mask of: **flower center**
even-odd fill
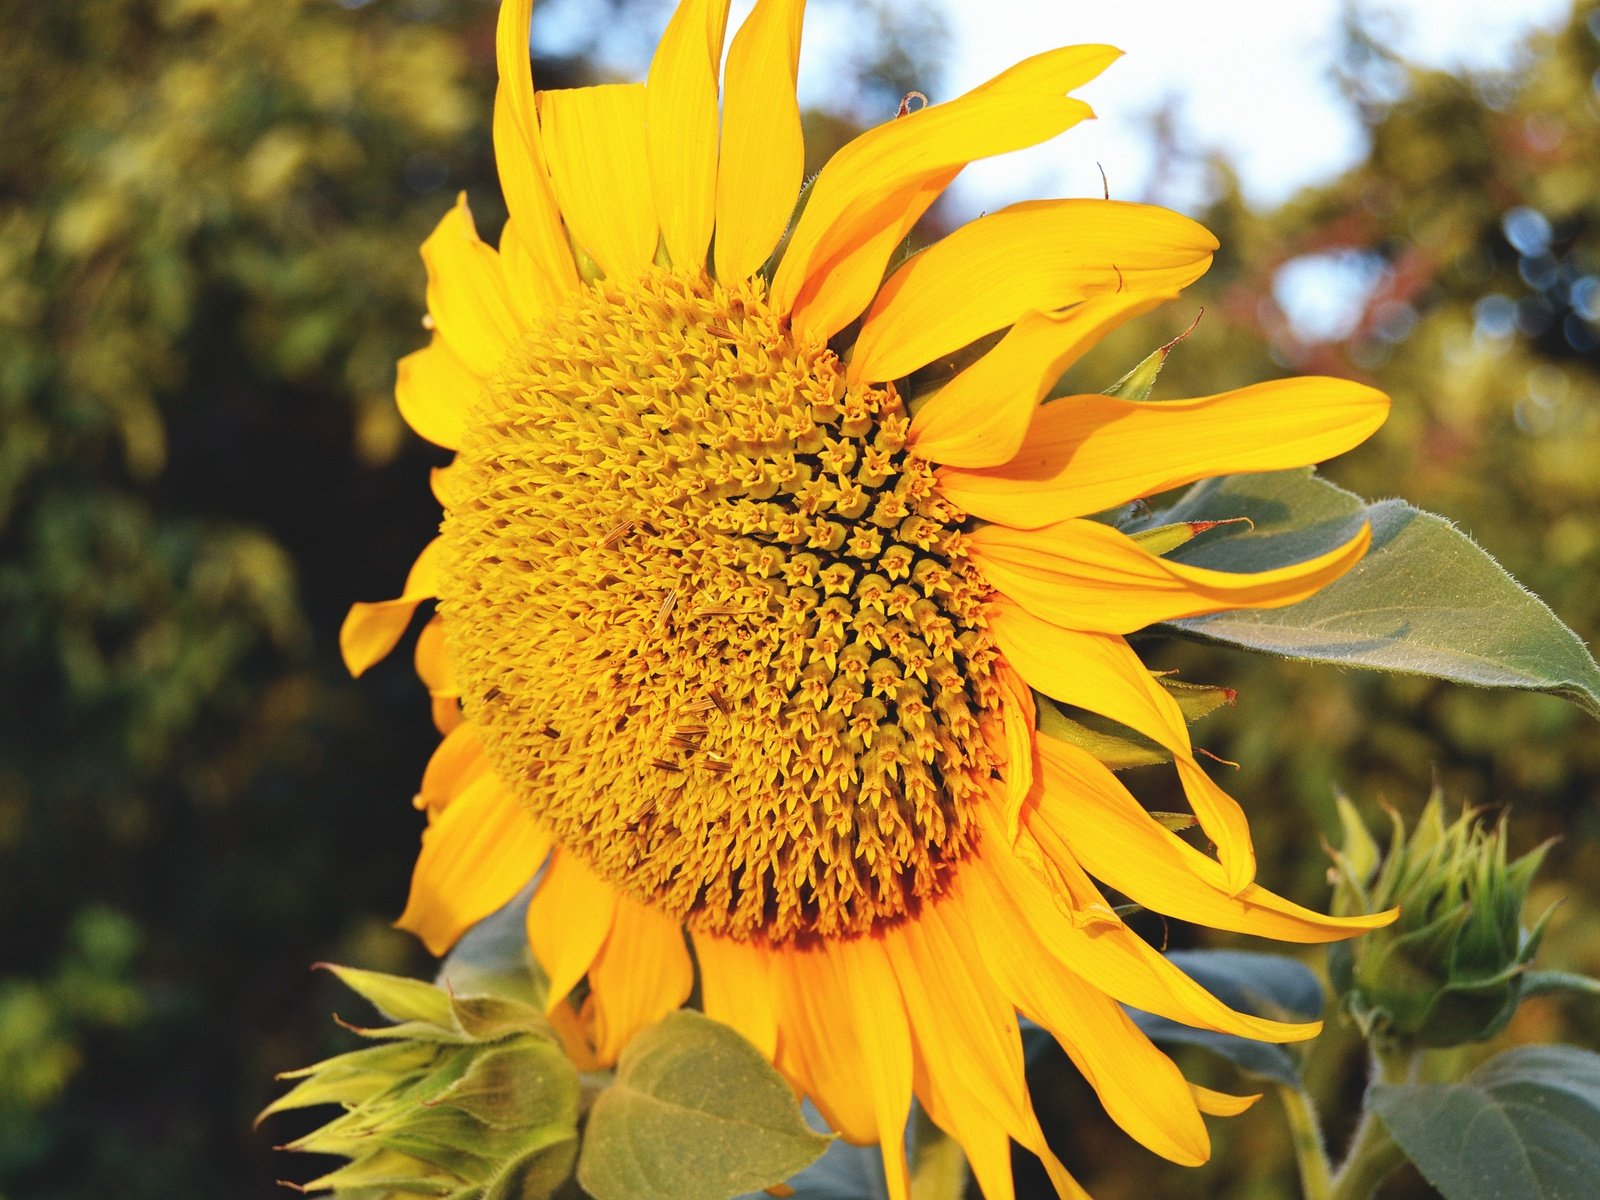
[[[497,768],[560,842],[625,892],[706,931],[738,937],[851,936],[903,915],[944,887],[949,870],[975,843],[974,801],[994,773],[984,734],[999,706],[992,647],[979,615],[986,586],[969,561],[958,526],[964,515],[935,492],[932,467],[905,450],[909,420],[893,387],[851,387],[827,347],[797,338],[768,306],[761,282],[729,286],[657,272],[632,285],[596,284],[530,335],[483,393],[447,484],[441,609],[468,716],[480,729]]]

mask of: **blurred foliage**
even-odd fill
[[[6,1200],[280,1195],[275,1178],[317,1171],[276,1157],[250,1120],[273,1092],[272,1074],[346,1046],[326,1016],[334,993],[305,967],[330,957],[386,969],[426,971],[420,951],[386,925],[400,909],[421,823],[407,805],[429,750],[431,725],[405,661],[387,663],[353,687],[338,664],[336,630],[349,602],[391,594],[437,517],[425,480],[438,455],[402,429],[391,401],[395,359],[423,343],[421,242],[460,188],[490,234],[503,218],[489,143],[496,5],[490,0],[83,0],[70,4],[0,4],[0,502],[0,670],[7,684],[0,744],[0,1190]],[[926,60],[927,19],[901,21],[885,6],[883,48],[852,65],[865,95],[894,91],[893,65]],[[609,0],[606,34],[637,23],[653,41],[668,11],[659,0]],[[542,86],[574,86],[593,75],[579,56],[534,63]]]
[[[1394,396],[1393,416],[1369,443],[1323,468],[1332,480],[1371,499],[1395,495],[1453,519],[1595,647],[1600,637],[1600,157],[1600,5],[1580,0],[1559,32],[1533,39],[1504,74],[1461,75],[1415,69],[1386,51],[1380,24],[1352,9],[1340,80],[1370,128],[1371,153],[1359,166],[1270,213],[1251,210],[1223,162],[1209,163],[1218,198],[1200,217],[1223,243],[1216,267],[1167,313],[1121,334],[1077,371],[1078,387],[1107,387],[1129,363],[1206,312],[1196,332],[1171,355],[1154,398],[1203,395],[1286,373],[1327,373],[1369,381]],[[1516,851],[1557,838],[1530,904],[1535,912],[1562,897],[1543,948],[1548,962],[1592,973],[1600,963],[1600,739],[1590,717],[1558,700],[1311,666],[1152,638],[1141,648],[1152,665],[1239,689],[1239,702],[1195,728],[1199,744],[1243,766],[1228,782],[1251,814],[1266,881],[1317,906],[1326,905],[1326,860],[1316,836],[1338,828],[1333,798],[1342,788],[1371,819],[1385,802],[1414,819],[1437,779],[1457,801],[1513,811]],[[1109,1130],[1083,1101],[1077,1081],[1034,1082],[1078,1123],[1068,1137],[1099,1200],[1155,1194],[1280,1198],[1290,1186],[1288,1137],[1279,1115],[1213,1124],[1214,1161],[1180,1180],[1167,1168],[1105,1149]],[[1333,1029],[1307,1064],[1313,1087],[1329,1112],[1354,1114],[1364,1072],[1359,1045],[1348,1029]],[[1536,998],[1522,1007],[1507,1037],[1600,1044],[1600,1007],[1587,1000]],[[1391,1182],[1385,1197],[1433,1195],[1415,1175]],[[1160,771],[1130,782],[1162,808]],[[1340,322],[1292,320],[1304,309],[1339,310]],[[1331,1121],[1335,1149],[1350,1127]],[[1185,1065],[1217,1083],[1200,1059]]]
[[[278,1071],[349,1046],[326,1021],[333,989],[303,972],[316,958],[424,972],[417,950],[385,926],[401,904],[420,823],[406,805],[430,745],[427,711],[403,661],[386,663],[353,688],[337,665],[336,626],[350,600],[389,595],[436,517],[422,480],[437,456],[400,428],[389,396],[395,358],[422,344],[420,242],[457,189],[467,188],[485,231],[499,224],[489,141],[494,5],[487,0],[85,0],[0,8],[0,518],[0,666],[7,684],[0,766],[0,1198],[270,1196],[285,1164],[250,1127]],[[1207,218],[1225,245],[1216,269],[1158,328],[1150,320],[1087,365],[1105,384],[1207,306],[1207,319],[1171,359],[1156,396],[1208,393],[1293,369],[1353,374],[1387,387],[1398,402],[1389,427],[1330,473],[1366,496],[1394,493],[1458,520],[1589,640],[1600,634],[1600,169],[1599,18],[1588,4],[1501,79],[1418,73],[1390,57],[1368,23],[1352,20],[1345,86],[1372,126],[1373,154],[1346,176],[1271,214],[1250,211],[1217,165],[1220,198]],[[1545,961],[1596,973],[1600,951],[1582,932],[1600,913],[1600,741],[1578,712],[1556,701],[1308,668],[1153,642],[1153,662],[1241,688],[1240,703],[1199,727],[1207,747],[1245,764],[1235,786],[1254,812],[1268,880],[1321,905],[1323,860],[1308,831],[1334,828],[1333,787],[1415,808],[1438,770],[1455,797],[1517,807],[1519,840],[1561,834],[1538,905],[1570,892],[1546,939]],[[1165,1166],[1118,1136],[1079,1079],[1055,1075],[1034,1084],[1064,1152],[1104,1200],[1143,1194],[1282,1197],[1289,1174],[1286,1138],[1271,1111],[1215,1125],[1217,1159],[1193,1173]],[[938,96],[939,31],[916,5],[871,5],[843,114],[808,116],[814,161],[912,87]],[[1300,335],[1277,297],[1284,268],[1311,260],[1365,282],[1349,327],[1317,341]],[[1540,998],[1523,1006],[1511,1034],[1600,1041],[1592,1006]],[[598,33],[660,27],[662,0],[609,0]],[[1349,1089],[1353,1068],[1337,1039],[1312,1060],[1318,1089]],[[534,67],[545,86],[582,82],[590,43]],[[1196,1061],[1196,1075],[1224,1087],[1237,1082]]]

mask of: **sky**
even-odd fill
[[[951,33],[950,52],[932,100],[949,99],[1037,51],[1060,45],[1099,42],[1118,46],[1126,56],[1076,94],[1094,106],[1099,117],[1044,146],[969,167],[953,193],[964,216],[1029,196],[1099,194],[1103,166],[1113,197],[1146,198],[1155,179],[1160,202],[1193,213],[1207,198],[1199,176],[1159,171],[1149,116],[1169,101],[1183,142],[1198,151],[1220,148],[1236,166],[1247,197],[1263,206],[1283,201],[1299,188],[1331,177],[1360,158],[1365,146],[1359,124],[1331,82],[1342,0],[932,0],[900,0],[942,9]],[[1557,25],[1569,9],[1570,0],[1363,0],[1363,9],[1383,16],[1405,58],[1435,67],[1507,68],[1518,43],[1533,29]],[[855,34],[848,0],[812,0],[802,52],[800,87],[804,102],[826,108],[837,102],[835,79],[827,68]],[[547,51],[559,51],[586,23],[584,0],[541,0],[534,10],[534,42]],[[625,76],[641,77],[659,29],[605,30],[598,49],[606,66]],[[730,30],[747,14],[754,0],[733,0]]]
[[[1198,149],[1221,148],[1239,171],[1246,196],[1263,206],[1282,202],[1302,186],[1330,178],[1363,156],[1365,145],[1360,125],[1332,82],[1332,67],[1339,42],[1340,0],[1100,0],[942,0],[960,56],[949,71],[953,94],[990,76],[1034,49],[1075,42],[1104,42],[1122,49],[1126,56],[1078,94],[1095,108],[1099,119],[1045,146],[972,171],[963,198],[986,205],[1025,194],[1091,195],[1101,187],[1097,162],[1104,167],[1114,196],[1142,197],[1156,170],[1148,116],[1170,97],[1183,139]],[[1363,6],[1384,16],[1403,57],[1433,67],[1503,69],[1513,64],[1515,47],[1532,29],[1557,25],[1570,9],[1570,0],[1388,0]],[[1160,199],[1174,208],[1196,208],[1205,199],[1198,180],[1167,179]]]

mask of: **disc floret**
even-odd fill
[[[851,386],[828,346],[799,337],[767,304],[761,280],[729,286],[658,270],[633,284],[596,283],[530,333],[482,395],[445,486],[445,570],[440,602],[466,708],[500,771],[560,842],[629,894],[704,930],[738,936],[858,935],[934,896],[977,837],[972,804],[994,771],[984,738],[999,700],[980,608],[987,589],[963,548],[962,513],[936,492],[932,467],[907,450],[909,419],[894,386]]]

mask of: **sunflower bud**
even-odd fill
[[[1504,821],[1486,828],[1471,809],[1446,826],[1440,796],[1435,791],[1409,837],[1398,814],[1391,813],[1393,830],[1387,855],[1383,855],[1351,803],[1340,797],[1339,807],[1346,843],[1334,856],[1335,911],[1344,916],[1400,908],[1396,923],[1330,949],[1330,974],[1344,1004],[1368,1039],[1427,1047],[1446,1047],[1487,1039],[1504,1028],[1520,1002],[1527,973],[1551,913],[1547,911],[1529,932],[1521,927],[1529,884],[1542,862],[1548,843],[1509,863]]]
[[[469,1196],[486,1200],[543,1200],[570,1175],[577,1146],[578,1075],[541,1011],[503,997],[454,995],[421,981],[332,966],[333,973],[396,1024],[374,1028],[349,1028],[377,1044],[280,1076],[297,1084],[260,1115],[322,1104],[341,1104],[343,1114],[284,1148],[345,1157],[350,1162],[304,1186],[301,1190],[400,1197]]]

